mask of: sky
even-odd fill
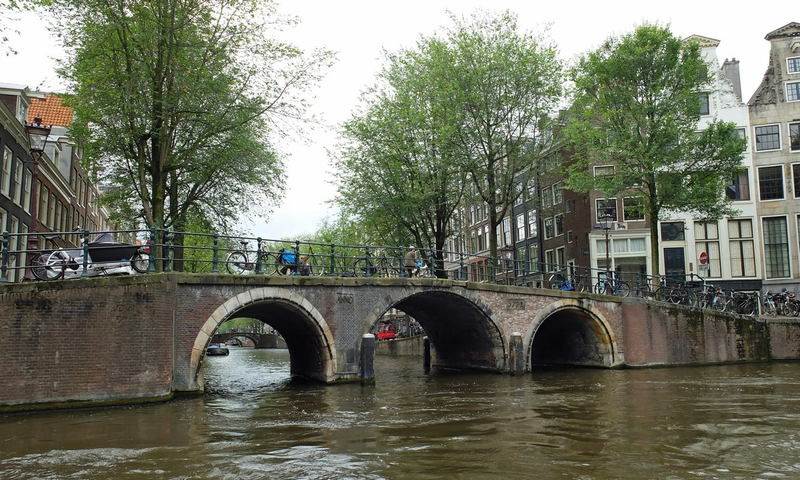
[[[358,105],[360,92],[373,83],[381,64],[382,52],[414,47],[420,36],[428,36],[450,25],[448,11],[458,16],[471,15],[477,8],[490,12],[510,11],[518,15],[519,29],[539,33],[549,24],[549,37],[558,47],[561,58],[568,61],[585,52],[595,49],[608,37],[627,34],[643,23],[669,25],[674,35],[684,38],[694,34],[719,40],[718,58],[739,59],[744,102],[748,101],[758,86],[768,65],[769,43],[764,38],[766,34],[800,18],[786,18],[787,9],[772,8],[766,9],[736,7],[729,1],[707,0],[703,2],[680,0],[665,2],[574,0],[567,3],[524,0],[408,0],[401,2],[366,0],[276,0],[282,13],[298,17],[300,24],[284,35],[293,43],[306,51],[318,47],[336,51],[338,59],[314,93],[312,113],[322,118],[326,127],[310,133],[305,141],[284,140],[280,144],[287,169],[287,190],[284,200],[270,215],[268,221],[257,219],[246,227],[253,235],[268,239],[288,239],[315,231],[324,217],[336,215],[328,202],[335,197],[328,151],[336,147],[336,126],[348,119]],[[60,54],[58,43],[47,31],[47,25],[34,14],[25,14],[19,21],[21,35],[9,35],[11,45],[20,52],[15,57],[0,56],[0,82],[27,85],[30,89],[54,92],[63,91],[63,86],[53,71],[54,61]],[[53,46],[44,50],[35,48],[49,43]]]

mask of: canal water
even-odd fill
[[[630,370],[556,369],[520,376],[435,371],[426,375],[418,358],[376,357],[377,384],[366,387],[356,384],[328,386],[291,381],[287,351],[232,348],[230,356],[207,358],[206,377],[209,392],[205,396],[153,405],[0,416],[0,479],[510,479],[800,479],[800,363],[791,363]]]

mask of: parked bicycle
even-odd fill
[[[607,272],[594,287],[595,294],[596,293],[616,295],[622,297],[628,297],[630,293],[630,288],[629,284],[619,279],[618,276],[611,272]]]
[[[226,270],[231,274],[244,274],[255,273],[258,266],[259,254],[259,250],[247,250],[249,242],[245,240],[240,240],[241,248],[231,251],[226,258]],[[260,266],[262,272],[272,273],[269,270],[277,271],[278,266],[275,261],[268,251],[260,251]]]
[[[583,292],[585,289],[585,280],[579,273],[575,273],[568,279],[563,273],[554,273],[548,278],[548,283],[551,288],[559,290]]]
[[[354,274],[357,276],[384,277],[399,277],[401,273],[399,260],[395,258],[388,258],[384,252],[379,256],[372,256],[367,262],[367,258],[360,258],[355,261],[353,267]]]

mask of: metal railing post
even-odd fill
[[[295,256],[293,274],[296,275],[300,275],[299,264],[300,266],[300,241],[296,239],[295,244]]]
[[[430,261],[429,266],[430,275],[435,278],[435,266],[434,262],[435,256],[435,251],[434,246],[430,246],[429,251],[430,255],[429,260]]]
[[[156,269],[155,264],[156,229],[152,226],[150,229],[150,243],[148,259],[148,273],[155,273]]]
[[[489,257],[491,258],[491,262],[490,279],[492,284],[496,284],[496,270],[497,262],[499,257]]]
[[[213,243],[212,266],[212,273],[219,273],[218,262],[218,248],[219,250],[218,243],[219,235],[216,233],[214,233],[212,238]]]
[[[170,248],[171,234],[169,230],[165,230],[164,237],[165,242],[164,243],[164,251],[165,255],[164,262],[164,272],[168,272],[172,271],[170,263]]]
[[[370,248],[369,246],[365,246],[365,276],[370,277],[372,276],[372,271],[370,257],[371,257],[370,252]]]
[[[3,231],[2,236],[2,258],[0,258],[0,283],[4,283],[8,282],[7,271],[9,254],[8,250],[9,246],[9,231]]]
[[[460,257],[459,280],[466,281],[466,277],[464,269],[465,268],[464,261],[464,252],[462,251],[459,253]]]
[[[257,240],[256,259],[256,274],[263,274],[262,255],[262,238],[258,236]]]
[[[335,276],[335,244],[331,242],[330,247],[330,268],[329,275],[334,276]]]
[[[89,249],[88,245],[89,241],[89,233],[87,230],[83,230],[83,235],[82,250],[83,260],[82,264],[83,270],[81,274],[82,277],[89,277],[88,271],[88,267]]]

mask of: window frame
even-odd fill
[[[800,153],[800,122],[790,122],[787,126],[789,142],[789,147],[790,153]],[[791,131],[794,130],[794,133]]]
[[[786,57],[786,70],[787,74],[800,74],[800,56],[793,57]]]
[[[784,184],[783,164],[771,165],[760,166],[757,168],[758,176],[758,186],[759,192],[758,199],[763,202],[768,201],[785,200],[786,194]],[[762,172],[768,170],[780,169],[780,174],[775,178],[769,179],[762,181]],[[769,188],[763,188],[773,186],[780,186],[780,197],[774,196],[776,193],[771,192]],[[765,199],[765,193],[770,195]],[[774,192],[778,192],[776,188]]]
[[[761,152],[778,151],[781,147],[780,128],[780,124],[768,124],[762,125],[754,126],[755,147],[755,152]],[[777,141],[773,142],[778,145],[773,148],[760,148],[759,145],[764,143],[764,141],[759,139],[766,136],[777,136]],[[766,128],[774,129],[774,132],[763,133],[759,134],[759,129],[768,129]],[[774,143],[770,141],[769,143],[770,147]]]
[[[786,99],[787,103],[796,102],[800,101],[800,81],[796,81],[792,82],[785,82],[785,91]]]
[[[779,215],[761,218],[763,253],[765,279],[787,278],[791,278],[791,263],[789,243],[788,219],[786,215]],[[783,233],[782,243],[771,243],[767,241],[767,233],[768,235],[767,222],[782,221]],[[771,246],[779,247],[783,251],[771,251]],[[782,256],[784,256],[783,262],[779,265],[780,258],[772,258]],[[780,267],[779,271],[774,267]]]

